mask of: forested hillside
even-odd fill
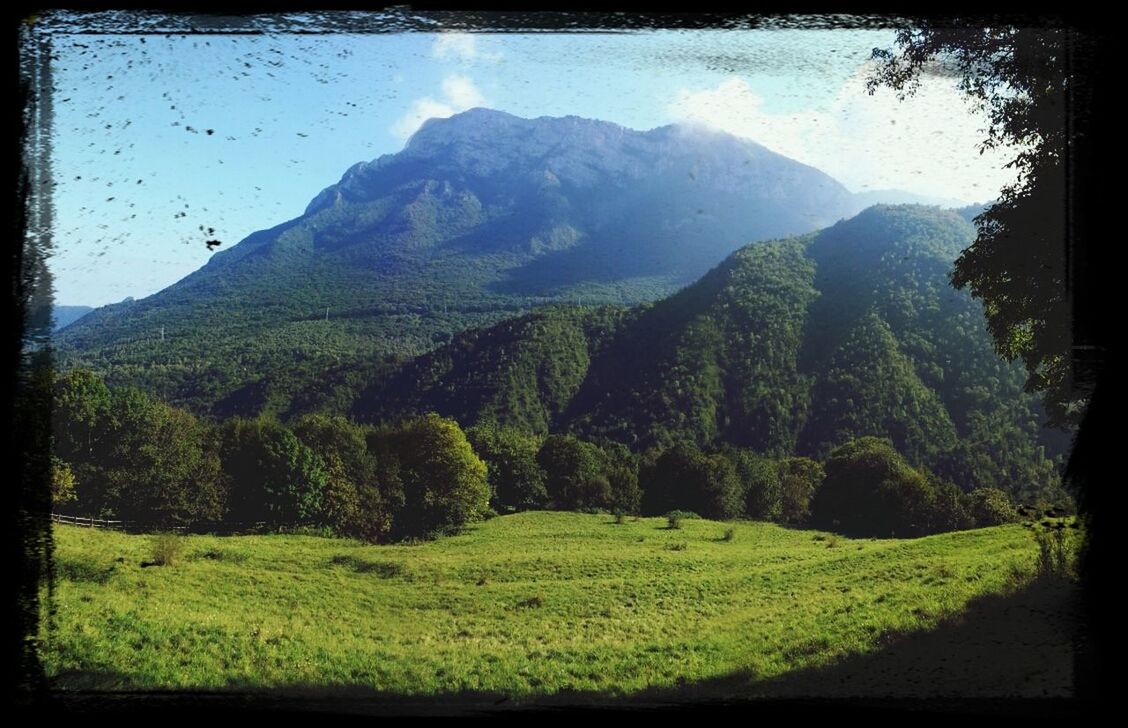
[[[1035,398],[1022,392],[1022,367],[1002,361],[993,350],[978,303],[946,282],[952,261],[975,232],[958,213],[917,206],[879,206],[814,235],[746,246],[690,287],[658,303],[629,309],[588,307],[545,310],[456,337],[453,342],[354,388],[350,414],[369,421],[392,420],[433,410],[468,425],[486,421],[542,434],[558,430],[622,443],[637,451],[687,440],[701,448],[727,443],[775,456],[798,454],[824,459],[833,448],[861,435],[888,437],[909,460],[954,480],[966,489],[1001,486],[1020,499],[1054,486],[1053,459],[1065,452],[1065,436],[1041,432],[1042,417]],[[338,406],[350,397],[338,389],[333,400]]]

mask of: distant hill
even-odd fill
[[[488,324],[549,303],[628,304],[660,299],[694,280],[748,242],[816,230],[854,212],[855,197],[831,177],[752,142],[717,132],[671,125],[640,133],[608,122],[573,117],[526,119],[487,109],[473,109],[446,119],[429,119],[401,152],[356,165],[313,199],[302,216],[254,234],[212,257],[207,265],[168,288],[143,300],[100,308],[63,332],[57,342],[62,366],[93,366],[113,384],[137,384],[171,401],[203,412],[227,397],[238,398],[267,374],[302,380],[335,365],[389,355],[412,356],[432,349],[468,327]]]
[[[73,305],[55,305],[52,312],[53,326],[52,330],[56,332],[62,329],[78,320],[95,309],[89,306]]]
[[[853,194],[854,214],[874,205],[883,204],[918,204],[932,206],[937,206],[948,209],[956,209],[965,207],[967,203],[954,199],[913,193],[901,190],[887,189],[889,190],[869,190]]]
[[[951,263],[976,232],[957,212],[917,206],[882,206],[811,235],[744,247],[688,288],[650,306],[549,308],[481,330],[466,332],[435,351],[375,375],[367,385],[352,384],[327,393],[332,374],[300,402],[313,409],[351,401],[350,414],[373,422],[434,410],[467,424],[488,420],[537,432],[564,431],[622,442],[637,450],[687,439],[703,447],[727,442],[770,453],[825,456],[831,448],[861,434],[889,437],[905,456],[959,482],[965,488],[998,485],[1027,500],[1055,486],[1050,457],[1062,455],[1062,438],[1041,438],[1039,402],[1023,392],[1024,371],[996,356],[979,303],[947,284]]]

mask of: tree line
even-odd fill
[[[358,424],[340,415],[308,414],[286,424],[267,416],[207,422],[131,388],[111,388],[90,372],[76,369],[57,378],[54,390],[53,498],[56,511],[122,519],[149,528],[205,528],[220,522],[328,528],[333,534],[376,542],[435,537],[496,513],[536,509],[570,510],[651,516],[682,510],[715,520],[743,518],[815,526],[861,536],[902,537],[1002,523],[1016,518],[1015,508],[1006,492],[985,488],[966,492],[934,473],[912,467],[887,439],[862,437],[834,449],[823,463],[804,457],[768,457],[750,449],[727,445],[708,451],[686,442],[636,453],[613,441],[588,441],[570,434],[537,435],[487,422],[463,430],[456,421],[432,413],[389,424]]]

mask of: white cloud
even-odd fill
[[[446,118],[471,108],[488,105],[486,100],[469,76],[457,74],[450,74],[441,81],[441,99],[436,99],[429,96],[414,100],[410,109],[391,126],[390,132],[402,141],[406,141],[429,118]]]
[[[476,61],[496,62],[501,59],[501,53],[484,51],[478,47],[476,36],[470,33],[458,32],[447,32],[439,34],[432,47],[432,56],[440,60],[451,60],[465,63]]]
[[[474,83],[469,77],[462,75],[450,75],[442,80],[442,93],[452,106],[461,110],[485,105],[485,99]]]
[[[1012,181],[1015,173],[1002,167],[1012,155],[1003,150],[979,153],[978,144],[984,137],[985,118],[975,112],[951,79],[925,78],[917,94],[900,103],[893,92],[883,89],[870,96],[864,87],[870,66],[864,64],[826,104],[796,112],[775,114],[764,110],[764,101],[744,79],[733,77],[712,88],[700,90],[682,89],[667,111],[679,121],[701,123],[759,142],[775,151],[825,171],[854,191],[891,188],[968,201],[984,201],[996,196],[1001,186]]]

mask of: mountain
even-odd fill
[[[432,349],[468,327],[490,324],[538,306],[558,302],[631,304],[658,299],[688,284],[747,242],[807,232],[835,222],[854,210],[854,196],[829,176],[744,139],[697,128],[668,126],[642,132],[579,117],[524,119],[488,109],[473,109],[449,118],[427,120],[401,152],[356,165],[313,199],[302,216],[251,235],[176,284],[144,300],[101,308],[60,334],[57,343],[62,366],[93,366],[113,384],[137,384],[171,401],[203,412],[227,399],[253,400],[266,373],[290,377],[296,383],[341,363],[355,364],[386,355],[412,356]]]
[[[52,310],[53,332],[57,332],[76,321],[95,309],[89,306],[75,305],[55,305]]]
[[[621,442],[637,450],[687,439],[701,446],[731,443],[767,453],[824,456],[835,446],[862,434],[888,437],[912,462],[929,467],[967,488],[998,485],[1027,500],[1055,486],[1052,458],[1063,454],[1063,439],[1041,438],[1042,416],[1036,398],[1023,392],[1024,371],[996,355],[978,302],[947,284],[952,262],[976,232],[957,212],[917,206],[878,206],[815,234],[745,246],[690,286],[657,303],[633,307],[553,307],[464,334],[436,350],[378,374],[367,385],[298,400],[315,409],[331,400],[357,418],[378,422],[433,410],[468,424],[490,421],[541,433],[563,431]]]

